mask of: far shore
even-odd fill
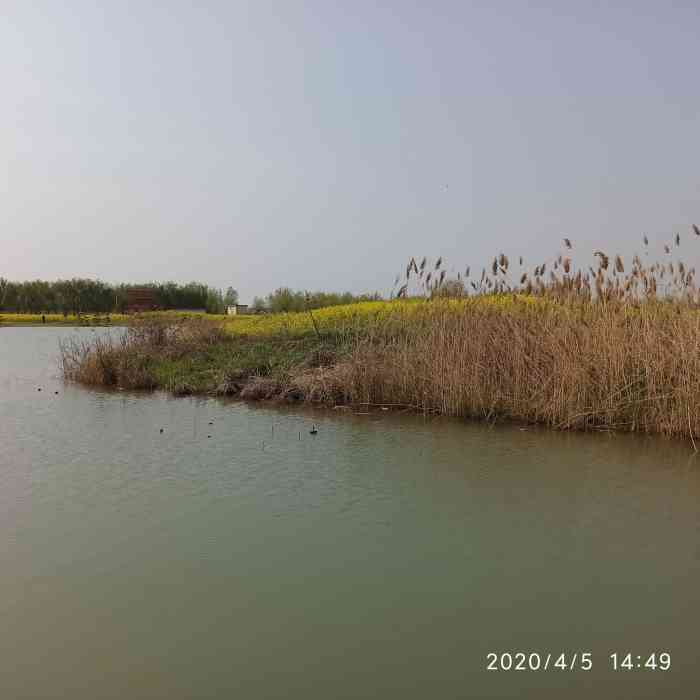
[[[42,327],[124,327],[138,319],[154,319],[158,318],[171,320],[206,316],[212,319],[226,319],[224,315],[207,315],[203,313],[171,311],[159,311],[135,314],[117,313],[100,313],[62,314],[48,313],[44,314],[6,313],[0,312],[0,328],[7,327],[37,326]]]

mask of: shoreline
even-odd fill
[[[44,323],[29,322],[25,323],[0,323],[0,330],[3,328],[74,328],[124,328],[128,327],[128,323],[110,324],[85,324],[79,325],[72,322],[66,323]]]

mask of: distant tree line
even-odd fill
[[[286,287],[281,287],[265,297],[255,297],[251,307],[255,311],[269,311],[274,313],[285,312],[296,312],[325,307],[357,303],[368,301],[379,301],[382,297],[378,293],[370,294],[354,295],[349,292],[342,293],[295,291]]]
[[[201,283],[178,284],[174,282],[141,284],[137,285],[123,284],[113,285],[97,280],[76,278],[51,282],[39,280],[20,282],[13,282],[0,277],[0,312],[13,313],[59,313],[68,314],[124,312],[127,301],[127,290],[136,287],[147,287],[155,290],[156,303],[159,309],[202,309],[215,314],[225,313],[226,306],[238,304],[238,292],[231,286],[224,292]],[[255,297],[251,306],[254,311],[291,312],[382,299],[378,293],[354,295],[349,292],[341,293],[296,291],[283,286],[264,297]]]
[[[125,309],[128,289],[135,287],[148,287],[155,290],[156,304],[160,309],[205,309],[210,313],[223,313],[225,309],[224,296],[221,291],[196,282],[181,284],[173,282],[132,285],[127,284],[111,285],[98,280],[82,279],[61,280],[53,282],[39,280],[23,282],[12,282],[0,277],[0,311],[19,313],[61,313],[68,314],[121,312]],[[231,299],[236,290],[228,289],[227,298]]]

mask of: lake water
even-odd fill
[[[686,444],[628,436],[580,435],[481,426],[413,416],[279,410],[211,400],[99,392],[61,383],[56,364],[58,339],[75,333],[88,337],[95,331],[60,328],[0,328],[0,698],[246,698],[402,698],[696,698],[700,676],[700,462]],[[592,653],[592,671],[486,671],[488,652]],[[610,653],[646,656],[652,652],[671,653],[671,670],[611,671]]]

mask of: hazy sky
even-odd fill
[[[0,275],[15,279],[90,276],[112,281],[200,280],[219,287],[237,286],[243,301],[281,287],[385,292],[411,255],[444,256],[452,266],[479,266],[500,251],[537,262],[558,252],[564,234],[572,239],[582,263],[598,245],[612,252],[633,252],[646,232],[656,247],[700,218],[700,4],[696,2],[509,2],[216,2],[30,2],[3,2],[0,29]]]

